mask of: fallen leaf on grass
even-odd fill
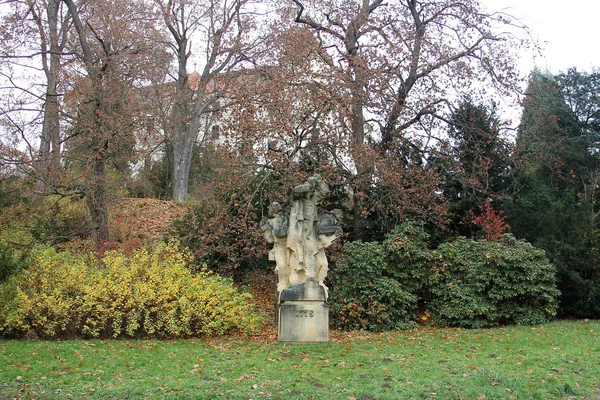
[[[238,382],[241,382],[245,380],[249,380],[253,379],[253,376],[249,375],[244,375],[239,378],[235,380]]]

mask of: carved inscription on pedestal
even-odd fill
[[[297,310],[295,316],[298,318],[310,318],[314,317],[314,310]]]
[[[328,306],[322,301],[287,301],[281,304],[279,311],[279,340],[283,342],[323,342],[328,341]]]

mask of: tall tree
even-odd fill
[[[586,176],[589,150],[576,115],[566,102],[561,89],[552,76],[535,71],[529,81],[517,143],[517,169],[516,173],[517,189],[512,201],[506,203],[505,207],[511,228],[516,235],[547,251],[550,259],[558,267],[559,287],[562,293],[560,310],[565,317],[597,317],[600,313],[597,305],[600,298],[600,277],[598,273],[598,239],[585,197],[582,177]]]
[[[591,216],[600,231],[600,71],[596,70],[590,73],[580,72],[575,68],[571,68],[567,72],[557,75],[555,79],[562,89],[567,103],[573,111],[578,120],[582,135],[581,140],[587,148],[587,156],[585,160],[585,173],[579,177],[582,181],[584,198],[591,204]]]
[[[342,1],[336,0],[318,1],[290,0],[296,5],[295,22],[310,27],[321,44],[321,63],[334,71],[338,84],[346,92],[347,103],[339,105],[353,142],[353,159],[357,180],[370,175],[377,170],[365,155],[364,146],[375,148],[391,157],[402,157],[406,159],[423,156],[424,147],[431,143],[431,134],[443,119],[443,111],[450,98],[458,92],[465,93],[478,91],[484,81],[502,90],[512,89],[517,81],[511,54],[511,36],[496,33],[497,24],[512,24],[512,20],[505,15],[484,13],[475,1],[430,1],[400,0],[385,2],[380,0]],[[355,208],[355,235],[360,236],[360,210]],[[363,193],[368,185],[364,183],[355,189]],[[379,127],[368,134],[369,126]],[[416,139],[421,133],[427,136],[422,140]],[[373,179],[361,179],[371,183]]]
[[[72,94],[77,108],[70,140],[76,149],[82,164],[82,171],[89,173],[84,179],[84,190],[96,232],[96,239],[100,245],[108,240],[107,180],[107,165],[112,156],[120,150],[119,139],[132,134],[135,129],[136,120],[134,88],[149,80],[149,75],[156,73],[168,60],[157,45],[163,37],[153,27],[152,15],[142,2],[122,1],[124,2],[100,1],[79,6],[72,0],[64,0],[72,17],[79,43],[79,52],[85,74],[77,83]]]
[[[10,71],[6,70],[1,73],[8,80],[9,86],[19,92],[21,98],[25,95],[32,97],[32,107],[27,111],[34,111],[38,106],[41,116],[41,133],[39,139],[39,155],[40,161],[37,178],[47,184],[52,171],[60,168],[60,157],[63,138],[60,131],[61,105],[62,94],[60,87],[62,67],[65,56],[65,49],[72,25],[69,16],[60,0],[14,0],[5,3],[13,8],[4,16],[1,29],[5,34],[3,38],[3,58],[16,67]],[[43,71],[45,82],[40,85],[20,85],[18,75],[25,68]],[[35,72],[29,79],[36,79]],[[38,86],[43,88],[43,92],[37,90]],[[36,122],[38,118],[31,118],[32,122]]]
[[[44,157],[50,155],[50,165],[56,167],[60,158],[61,146],[60,123],[60,110],[59,75],[61,71],[62,58],[71,26],[69,15],[63,11],[62,2],[58,0],[47,0],[49,1],[34,2],[29,0],[30,11],[37,26],[40,37],[40,46],[43,70],[47,81],[44,105],[44,117],[40,145],[40,155]]]
[[[449,157],[440,158],[443,165],[446,160],[443,173],[445,177],[444,194],[447,200],[451,203],[450,210],[452,221],[450,229],[460,235],[472,237],[473,227],[470,223],[474,211],[487,200],[495,200],[502,199],[507,188],[510,171],[509,164],[510,147],[507,140],[502,137],[500,129],[501,123],[496,113],[495,104],[490,107],[467,100],[460,103],[450,116],[448,136],[451,141],[449,145]]]
[[[186,201],[188,197],[189,171],[192,158],[192,151],[200,133],[203,120],[223,106],[222,101],[231,78],[230,74],[249,58],[253,47],[260,42],[259,37],[250,32],[254,23],[252,15],[246,8],[251,0],[212,0],[208,1],[186,0],[154,0],[172,39],[170,46],[177,59],[177,70],[175,80],[175,90],[171,118],[166,129],[173,152],[173,168],[172,199],[176,201]],[[203,65],[198,74],[191,75],[189,63],[192,56],[197,57]],[[200,52],[194,54],[193,38],[202,43]]]

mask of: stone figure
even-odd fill
[[[315,257],[315,263],[316,277],[320,284],[327,290],[327,288],[324,284],[324,280],[327,275],[328,269],[328,261],[324,249],[329,247],[335,240],[342,236],[343,232],[341,226],[337,225],[341,222],[343,215],[342,211],[338,209],[335,209],[327,213],[319,213],[317,227],[317,249],[318,251]]]
[[[282,206],[277,202],[272,202],[268,209],[268,218],[261,220],[260,227],[266,239],[269,243],[273,243],[273,247],[269,252],[269,260],[276,263],[275,271],[278,276],[278,293],[289,286],[290,270],[288,262],[289,258],[287,246],[288,224],[288,217],[282,213]]]
[[[261,221],[260,226],[268,242],[274,244],[272,249],[269,253],[269,259],[276,262],[276,270],[279,279],[278,286],[279,294],[290,286],[302,284],[308,280],[316,280],[323,288],[327,289],[323,282],[327,274],[327,260],[324,249],[330,246],[332,242],[342,235],[342,228],[338,225],[342,215],[341,211],[337,209],[327,213],[317,213],[317,203],[326,196],[330,190],[319,174],[311,177],[305,182],[295,187],[292,193],[292,203],[289,218],[282,214],[281,206],[277,203],[271,203],[268,218]]]
[[[317,214],[316,204],[320,200],[329,192],[328,186],[325,184],[320,175],[314,175],[304,183],[295,187],[292,194],[292,203],[289,220],[289,231],[287,245],[290,252],[290,285],[302,283],[308,278],[316,278],[315,257],[317,253],[317,240],[315,227],[318,215]]]

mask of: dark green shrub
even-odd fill
[[[412,222],[407,222],[396,228],[386,237],[384,244],[387,255],[387,261],[390,266],[389,271],[390,275],[399,282],[401,282],[403,287],[411,293],[421,293],[426,286],[433,259],[433,253],[428,247],[429,235],[422,227]]]
[[[560,300],[559,317],[566,317],[582,319],[585,318],[600,318],[600,271],[598,271],[599,261],[596,261],[596,270],[584,277],[582,271],[573,270],[563,265],[557,265],[558,286],[561,293]]]
[[[11,246],[4,242],[0,241],[0,283],[4,281],[12,274],[21,269],[24,264],[23,257],[24,259],[23,253],[15,251]]]
[[[373,331],[380,331],[404,328],[415,325],[412,321],[417,309],[418,297],[426,283],[433,255],[427,247],[428,236],[423,229],[412,223],[405,223],[391,232],[383,243],[364,243],[359,241],[345,244],[342,258],[337,262],[333,272],[334,280],[330,301],[335,326],[342,329],[363,329]]]
[[[410,320],[416,307],[417,297],[403,289],[402,285],[396,280],[389,276],[389,267],[386,261],[386,254],[384,246],[379,243],[364,243],[360,241],[348,243],[344,246],[344,255],[337,261],[335,269],[335,283],[329,301],[331,307],[333,324],[338,328],[346,330],[363,329],[371,331],[381,331],[404,328]]]
[[[477,241],[460,237],[455,241],[443,244],[438,248],[435,268],[430,279],[430,289],[433,298],[429,306],[437,325],[471,328],[480,328],[511,324],[537,324],[547,322],[556,314],[559,292],[556,288],[556,270],[546,257],[543,251],[535,248],[525,241],[516,240],[512,235],[504,235],[499,242]]]

